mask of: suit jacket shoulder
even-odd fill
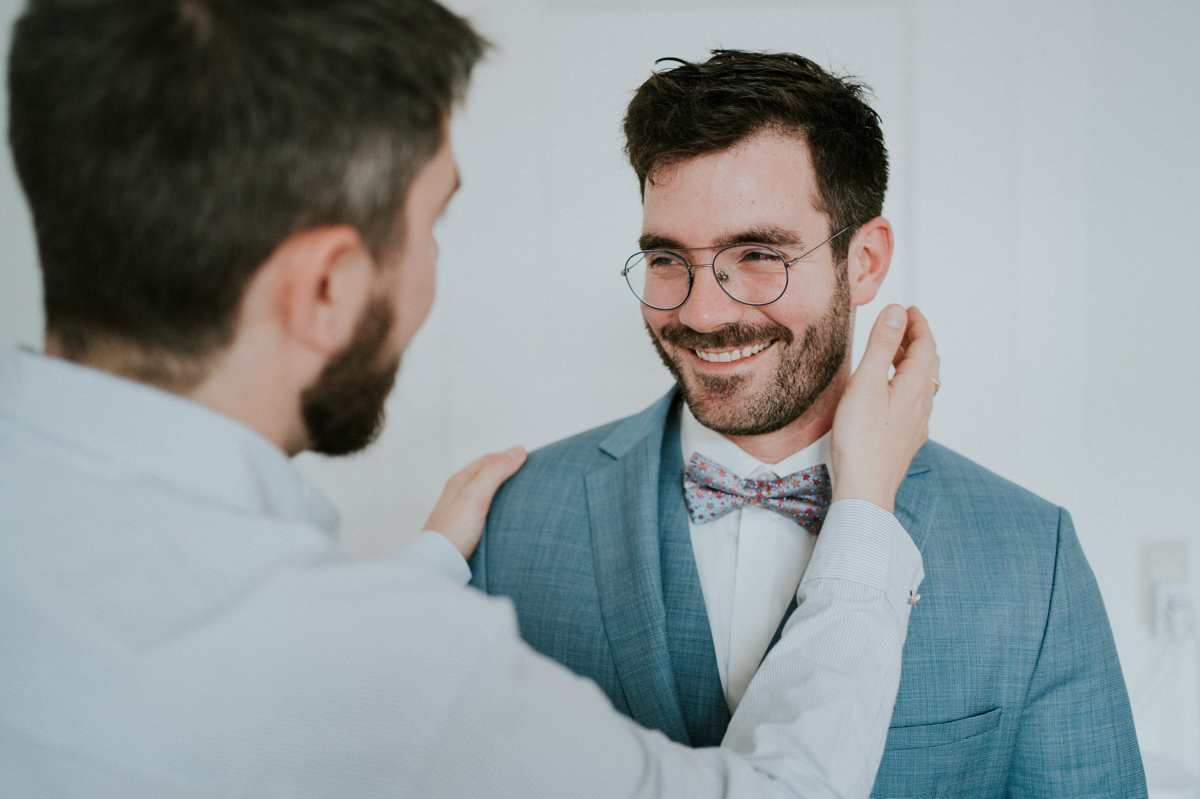
[[[658,448],[675,393],[673,389],[648,408],[636,414],[599,426],[532,451],[522,469],[501,487],[492,505],[485,532],[485,539],[490,546],[518,527],[525,535],[535,530],[560,538],[571,538],[574,533],[587,531],[586,509],[582,497],[586,475],[621,458],[642,455],[647,459],[647,477],[658,468]],[[487,555],[477,552],[473,566]],[[582,530],[564,522],[584,524]]]
[[[1063,509],[942,445],[930,440],[918,453],[897,496],[897,514],[920,548],[947,545],[968,547],[980,555],[995,555],[1017,546],[1033,556],[1031,549],[1052,552],[1056,546]],[[948,524],[953,524],[953,535]]]
[[[641,413],[589,430],[530,453],[526,465],[501,488],[493,502],[483,537],[471,561],[473,584],[487,592],[511,597],[516,607],[522,636],[537,650],[596,680],[619,710],[660,728],[675,727],[667,733],[682,741],[686,736],[670,667],[659,555],[659,467],[665,425],[675,397],[674,389]]]
[[[930,469],[936,472],[942,481],[941,490],[948,493],[974,498],[985,496],[992,500],[1022,508],[1027,512],[1056,515],[1059,507],[1028,490],[1002,477],[964,456],[934,441],[929,441],[921,449],[919,458],[928,463]]]

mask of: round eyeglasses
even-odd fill
[[[788,288],[789,268],[849,229],[845,227],[790,261],[774,247],[757,244],[742,244],[725,247],[717,251],[711,264],[691,264],[678,252],[667,250],[638,251],[627,260],[622,273],[635,296],[644,304],[657,310],[672,310],[683,305],[689,297],[694,280],[694,270],[707,266],[711,267],[717,283],[728,296],[740,303],[755,306],[767,305],[779,299]]]

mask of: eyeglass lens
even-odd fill
[[[772,249],[754,245],[742,245],[719,250],[711,267],[720,286],[731,298],[743,303],[756,305],[772,303],[783,294],[788,282],[787,263],[781,254]],[[689,265],[680,255],[666,251],[645,251],[634,254],[626,263],[625,276],[631,288],[639,300],[652,307],[665,310],[677,307],[687,299],[690,287]],[[699,263],[700,269],[708,265]]]

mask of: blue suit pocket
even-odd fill
[[[971,716],[940,723],[894,727],[889,730],[884,755],[871,796],[883,799],[963,799],[1003,794],[1003,747],[997,745],[996,739],[1002,715],[1001,707]]]
[[[965,740],[989,732],[997,727],[1001,719],[1002,708],[994,708],[982,713],[964,718],[933,724],[893,727],[889,729],[885,749],[890,750],[905,750],[940,746]]]

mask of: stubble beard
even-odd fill
[[[666,325],[657,333],[647,324],[650,337],[661,359],[678,384],[684,400],[698,421],[706,427],[724,435],[741,436],[763,435],[782,429],[809,410],[841,370],[847,354],[850,337],[850,296],[846,264],[836,266],[837,280],[834,296],[827,311],[805,329],[802,340],[797,343],[791,330],[777,323],[758,325],[734,324],[709,333],[700,333],[681,324]],[[683,367],[664,347],[663,341],[678,349],[725,350],[744,347],[773,339],[780,352],[778,364],[766,387],[751,394],[748,384],[752,378],[745,375],[685,374]]]
[[[362,450],[377,438],[385,423],[385,402],[392,389],[400,362],[399,357],[384,358],[383,354],[393,326],[394,314],[388,300],[376,297],[369,303],[357,325],[352,340],[343,350],[332,357],[316,381],[301,394],[301,410],[310,450],[327,455],[346,455]]]

